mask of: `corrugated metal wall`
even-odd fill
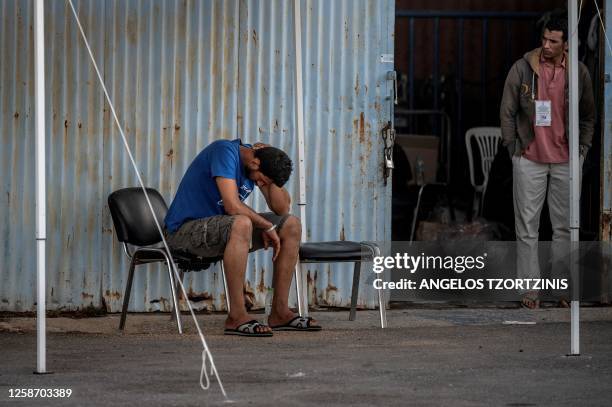
[[[602,48],[605,55],[605,74],[607,78],[604,82],[604,101],[603,134],[601,146],[602,155],[601,162],[601,180],[602,184],[601,211],[601,241],[612,241],[612,84],[609,79],[612,75],[612,55],[604,45]],[[605,4],[606,22],[606,32],[611,32],[612,24],[612,0],[606,0]]]
[[[146,184],[159,189],[170,202],[184,171],[198,151],[214,139],[239,137],[248,142],[262,141],[281,147],[295,158],[293,9],[291,1],[91,1],[74,2]],[[393,64],[380,64],[380,53],[393,53],[393,1],[302,1],[308,212],[308,239],[313,240],[385,240],[390,238],[390,190],[382,184],[382,139],[378,132],[389,117],[387,72]],[[105,199],[110,191],[137,183],[72,16],[63,0],[46,2],[46,43],[48,183],[48,296],[50,309],[71,309],[105,304],[110,311],[119,311],[128,264],[115,238]],[[1,233],[0,310],[33,310],[35,281],[34,231],[33,69],[32,4],[28,0],[1,3],[0,118],[2,203],[0,210]],[[313,304],[348,306],[350,296],[351,266],[309,266]],[[140,266],[134,280],[131,311],[170,310],[167,276],[162,268]],[[220,309],[224,306],[219,274],[210,271],[188,275],[188,289],[209,308]],[[265,287],[272,281],[270,255],[260,254],[251,256],[246,280],[258,306],[263,304]],[[363,285],[359,303],[372,308],[375,304],[375,292]],[[297,177],[293,177],[288,188],[294,197],[297,190]],[[251,204],[263,211],[263,200],[256,196]]]

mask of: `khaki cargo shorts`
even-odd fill
[[[228,215],[219,215],[210,217],[192,220],[185,223],[174,233],[169,232],[164,229],[164,234],[167,242],[172,251],[177,251],[186,252],[199,257],[216,257],[223,256],[226,245],[229,239],[232,225],[234,220],[234,216]],[[277,226],[278,233],[290,215],[286,215],[280,216],[270,212],[258,214]],[[262,230],[254,228],[251,240],[251,247],[250,252],[264,248],[262,234]]]

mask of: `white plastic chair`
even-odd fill
[[[486,193],[490,170],[501,140],[501,130],[497,127],[475,127],[467,130],[465,138],[466,146],[468,157],[470,176],[470,181],[475,191],[472,211],[478,215],[482,214],[484,203],[484,197]],[[478,146],[480,155],[481,169],[483,176],[483,180],[482,184],[476,185],[475,178],[475,170],[472,146],[472,138],[474,138]]]

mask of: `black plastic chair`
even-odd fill
[[[361,268],[361,262],[372,262],[374,257],[380,255],[380,250],[378,246],[371,242],[339,241],[329,241],[325,242],[310,242],[301,244],[299,255],[300,263],[296,268],[296,284],[298,293],[304,295],[302,288],[301,289],[303,272],[300,264],[315,263],[329,263],[350,262],[354,263],[353,279],[351,297],[351,306],[349,316],[349,320],[354,320],[356,315],[356,309]],[[381,328],[385,328],[387,324],[385,302],[384,302],[382,290],[378,290],[378,296]],[[308,311],[307,300],[302,306],[302,300],[298,294],[299,310],[301,315],[307,315]]]
[[[183,271],[198,271],[208,269],[212,263],[221,262],[224,286],[227,294],[227,287],[221,257],[213,258],[201,258],[184,253],[176,252],[168,253],[163,246],[155,221],[148,205],[142,188],[137,187],[117,190],[109,195],[108,202],[118,240],[123,244],[125,252],[131,261],[124,297],[119,330],[124,329],[135,267],[139,265],[161,262],[166,264],[171,287],[174,312],[177,322],[179,332],[182,333],[178,300],[178,282],[175,283],[169,257],[171,255],[182,277]],[[147,187],[147,192],[155,213],[155,217],[161,227],[168,209],[166,204],[160,193],[154,189]]]

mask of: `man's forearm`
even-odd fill
[[[231,210],[231,213],[226,210],[229,215],[241,215],[246,216],[250,218],[252,222],[254,227],[260,229],[268,229],[274,225],[272,223],[261,216],[251,208],[247,205],[241,202]]]
[[[287,191],[283,188],[281,188],[273,184],[269,185],[270,205],[270,209],[278,215],[284,215],[289,213],[290,209],[291,202],[290,197]]]
[[[289,193],[283,188],[277,186],[273,184],[268,184],[270,185],[260,186],[260,189],[265,199],[268,206],[275,214],[280,215],[285,215],[289,213],[291,204],[291,199]]]

